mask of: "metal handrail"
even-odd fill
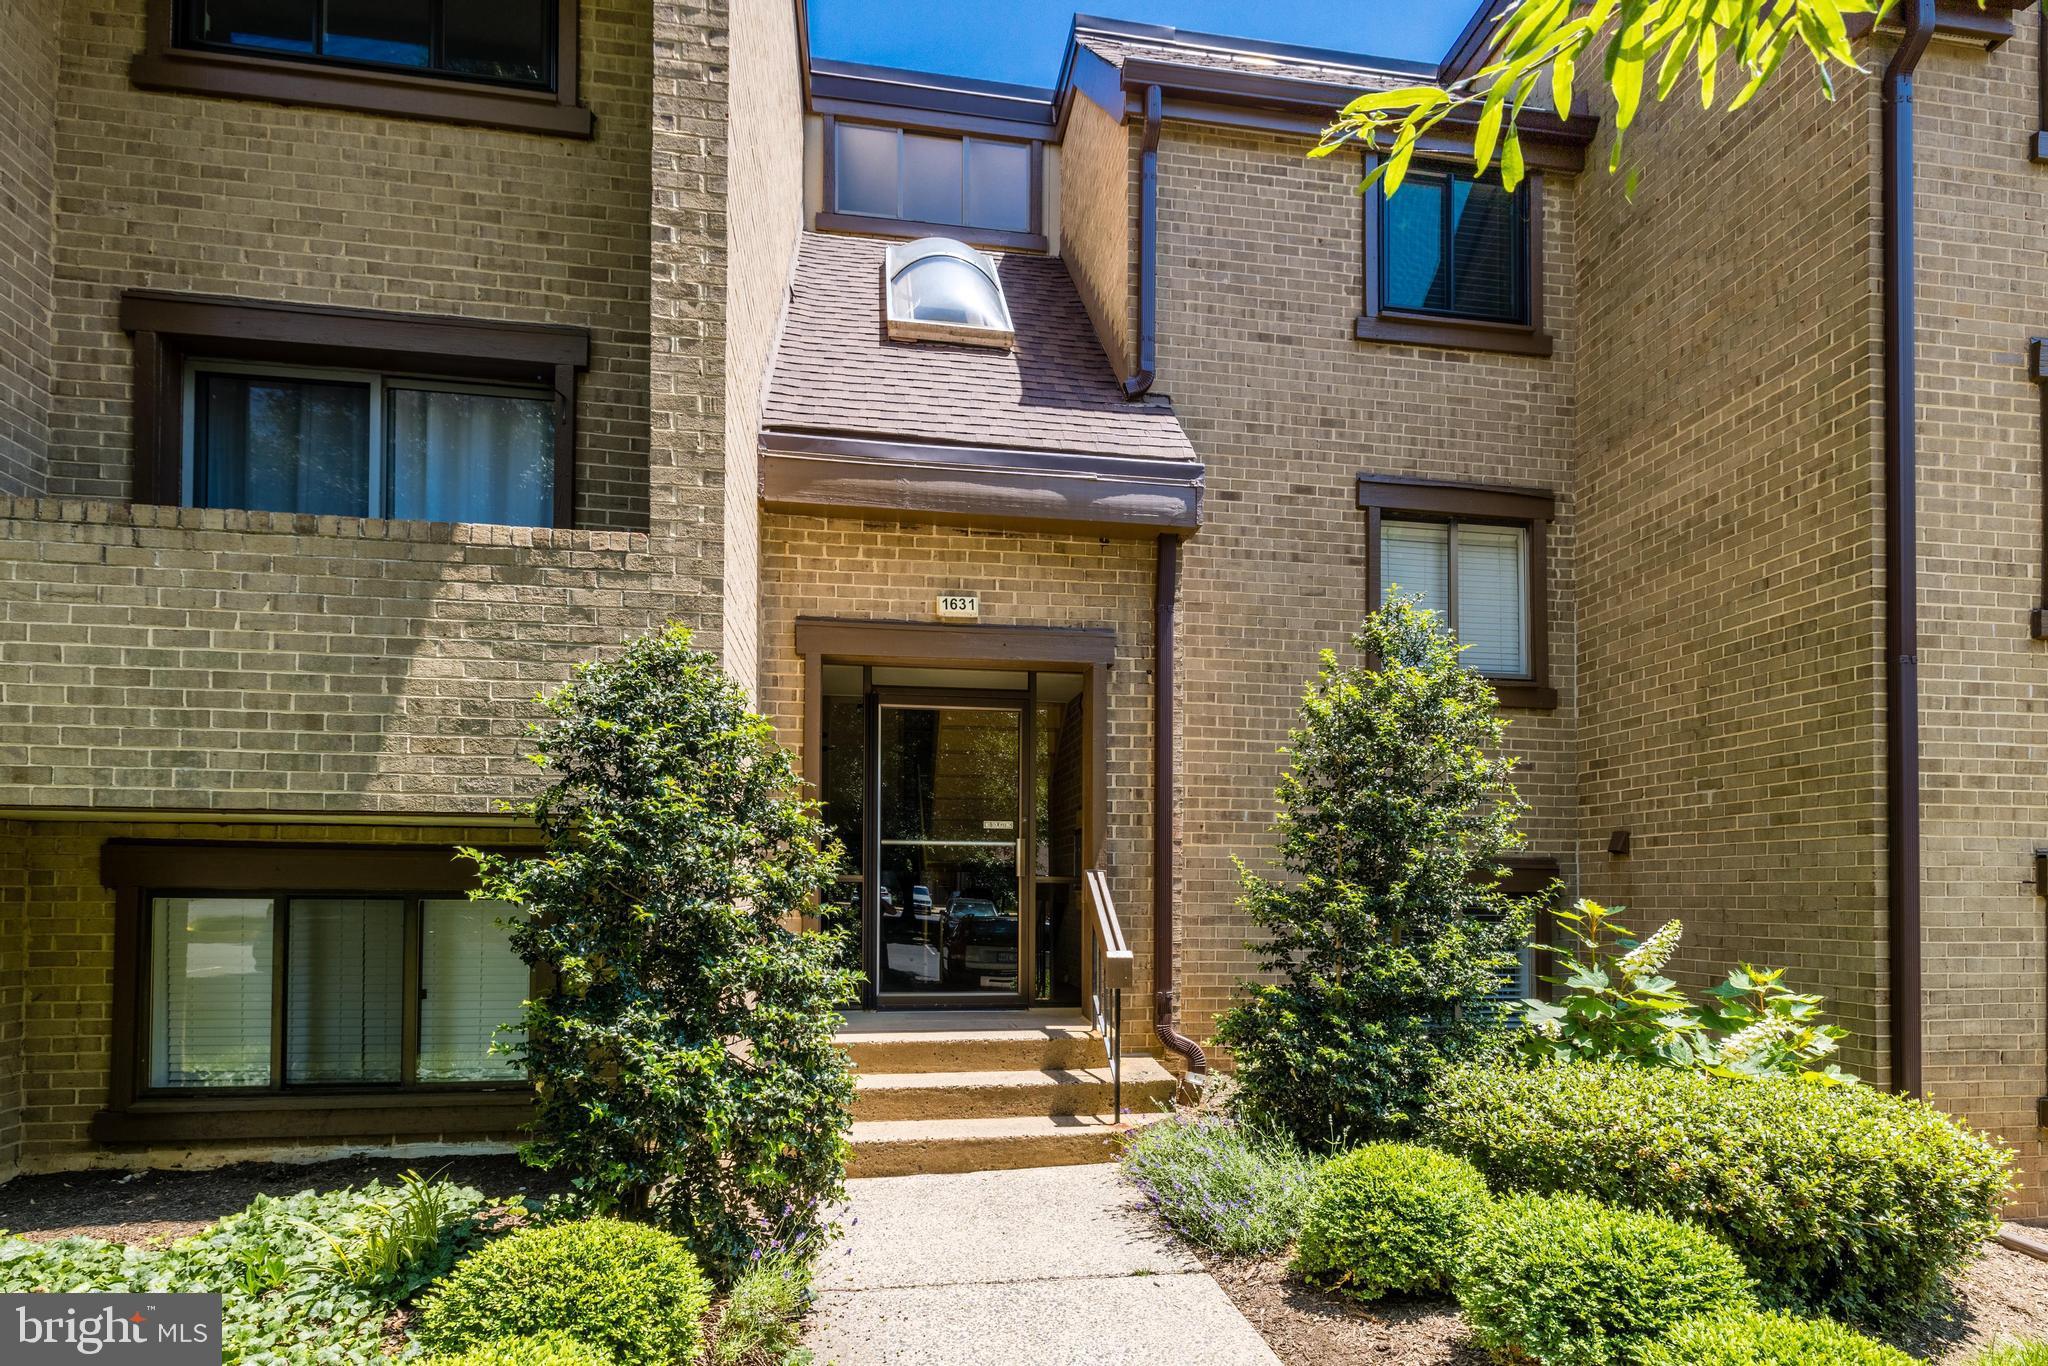
[[[1084,897],[1091,914],[1090,925],[1092,944],[1091,1005],[1094,1026],[1104,1038],[1112,1081],[1114,1120],[1121,1122],[1123,1114],[1121,1099],[1121,990],[1134,980],[1135,964],[1110,892],[1106,875],[1101,869],[1088,869],[1083,876]]]

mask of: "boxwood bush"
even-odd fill
[[[1456,1275],[1455,1290],[1466,1319],[1482,1345],[1517,1352],[1552,1366],[1596,1366],[1634,1362],[1641,1350],[1680,1323],[1699,1314],[1754,1307],[1751,1286],[1739,1260],[1729,1248],[1701,1229],[1656,1215],[1608,1208],[1583,1197],[1518,1195],[1496,1201],[1478,1217]]]
[[[1534,1069],[1476,1065],[1451,1072],[1433,1098],[1424,1126],[1432,1142],[1473,1162],[1496,1191],[1577,1192],[1611,1204],[1687,1218],[1714,1232],[1741,1255],[1767,1304],[1849,1319],[1885,1321],[1919,1312],[1940,1292],[1946,1275],[1966,1262],[1992,1233],[2010,1181],[2007,1151],[1926,1105],[1861,1086],[1828,1087],[1786,1078],[1731,1079],[1690,1072],[1582,1062]]]
[[[698,1349],[700,1322],[710,1301],[710,1285],[682,1239],[652,1227],[601,1218],[519,1230],[465,1258],[422,1299],[416,1335],[433,1353],[453,1353],[523,1336],[559,1333],[598,1350],[621,1366],[664,1366],[689,1360]]]
[[[1469,1162],[1434,1150],[1405,1144],[1372,1144],[1328,1161],[1319,1169],[1293,1261],[1294,1269],[1307,1279],[1335,1287],[1358,1299],[1373,1300],[1389,1293],[1445,1292],[1474,1222],[1491,1199],[1486,1184]]]
[[[1640,1366],[1915,1366],[1916,1358],[1831,1321],[1796,1317],[1782,1312],[1736,1311],[1697,1317],[1678,1325],[1661,1341],[1647,1346],[1640,1355]]]
[[[453,1355],[432,1358],[432,1366],[611,1366],[611,1359],[599,1350],[560,1332],[508,1339],[474,1347]]]

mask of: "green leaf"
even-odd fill
[[[1474,134],[1474,165],[1476,173],[1483,174],[1490,165],[1495,145],[1500,133],[1505,107],[1503,101],[1505,87],[1496,83],[1486,100]]]
[[[1512,193],[1524,179],[1524,156],[1518,129],[1510,126],[1503,149],[1501,174],[1503,186]]]

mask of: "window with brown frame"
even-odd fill
[[[102,852],[103,879],[117,892],[116,963],[117,999],[113,1123],[218,1112],[257,1116],[282,1103],[416,1106],[455,1095],[486,1102],[496,1092],[518,1105],[531,1094],[516,1061],[501,1050],[517,1040],[517,1018],[535,983],[502,922],[510,908],[467,895],[473,880],[451,850],[110,841]]]
[[[1549,679],[1547,615],[1547,539],[1556,504],[1548,491],[1359,475],[1358,506],[1367,513],[1368,602],[1377,605],[1396,590],[1438,613],[1466,649],[1462,659],[1492,681],[1504,707],[1547,710],[1557,704]]]
[[[1496,172],[1481,177],[1449,164],[1416,162],[1392,197],[1376,189],[1364,196],[1362,311],[1355,330],[1360,340],[1549,356],[1553,346],[1542,321],[1542,173],[1533,171],[1514,191],[1505,190]],[[1376,158],[1368,153],[1368,171]]]
[[[818,228],[906,236],[951,236],[981,246],[1029,250],[1047,249],[1042,218],[1043,142],[920,129],[826,117],[824,129],[824,204],[816,219]]]
[[[575,137],[591,136],[592,116],[576,103],[577,0],[149,0],[146,46],[131,65],[131,80],[142,87],[399,115]]]
[[[573,520],[576,373],[588,365],[589,335],[579,329],[272,303],[152,291],[129,291],[120,314],[136,345],[133,498],[142,503],[407,520],[567,527]]]

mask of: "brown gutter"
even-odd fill
[[[1148,87],[1144,97],[1145,122],[1143,131],[1139,193],[1138,316],[1137,371],[1124,380],[1125,396],[1138,399],[1148,393],[1156,380],[1157,244],[1158,150],[1163,114],[1162,92],[1157,84]]]
[[[1175,534],[1158,536],[1155,582],[1154,770],[1153,913],[1154,1022],[1157,1038],[1168,1049],[1184,1058],[1191,1074],[1206,1074],[1209,1068],[1203,1048],[1176,1027],[1174,920],[1174,821],[1177,787],[1177,768],[1175,747],[1176,635],[1180,540]]]
[[[1917,1097],[1923,1090],[1922,899],[1917,588],[1917,461],[1913,76],[1936,30],[1936,0],[1902,0],[1898,11],[1904,30],[1882,82],[1882,287],[1884,298],[1884,409],[1887,838],[1889,975],[1891,1002],[1891,1088]]]

